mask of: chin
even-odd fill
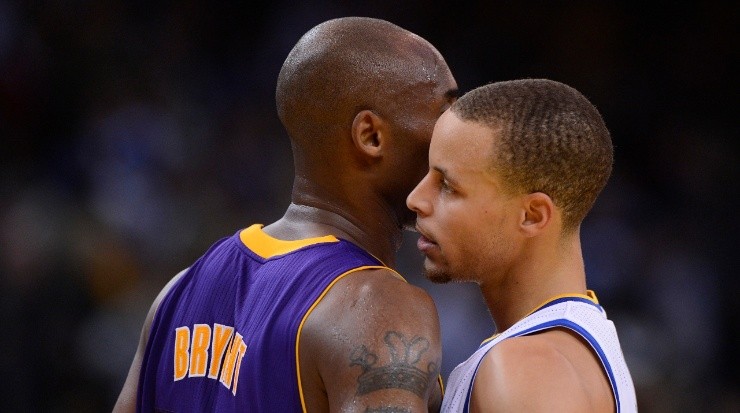
[[[424,270],[424,274],[427,279],[432,282],[436,284],[445,284],[451,282],[452,278],[450,274],[444,271],[436,269],[430,269],[425,266]]]

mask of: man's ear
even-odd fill
[[[555,205],[551,198],[547,194],[540,192],[535,192],[524,196],[523,202],[523,215],[520,227],[527,237],[532,237],[541,234],[545,229],[554,224]]]
[[[353,143],[363,158],[379,158],[382,153],[382,149],[385,137],[385,122],[380,117],[370,110],[362,110],[356,114],[352,124],[351,132]]]

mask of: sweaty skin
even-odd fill
[[[295,175],[290,203],[281,219],[264,227],[264,233],[279,240],[298,240],[329,235],[352,242],[381,261],[387,268],[362,268],[336,281],[307,317],[300,331],[298,361],[303,410],[313,412],[406,412],[439,411],[442,395],[439,367],[441,363],[439,320],[434,302],[425,291],[404,281],[393,269],[404,227],[412,227],[414,214],[405,207],[405,197],[426,172],[429,142],[436,119],[457,99],[457,85],[441,54],[426,40],[391,23],[375,19],[351,17],[326,21],[307,32],[288,55],[279,75],[276,96],[278,114],[292,142]],[[138,348],[114,412],[135,412],[138,380],[154,314],[178,276],[164,288],[151,307],[143,328]]]

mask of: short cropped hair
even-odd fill
[[[550,196],[555,204],[563,212],[563,231],[576,230],[593,205],[598,195],[603,189],[611,173],[613,164],[613,146],[609,131],[596,107],[584,96],[572,87],[555,81],[543,79],[522,79],[488,84],[468,92],[453,105],[451,111],[463,120],[478,122],[490,127],[499,134],[493,151],[492,170],[500,176],[509,190],[525,193],[542,192]]]

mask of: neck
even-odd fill
[[[386,265],[393,267],[395,263],[395,254],[400,246],[402,235],[401,228],[391,210],[370,194],[365,197],[361,196],[361,185],[356,185],[353,193],[357,195],[351,199],[335,195],[324,187],[316,184],[313,180],[297,178],[293,188],[292,201],[282,218],[264,229],[267,233],[280,239],[296,239],[328,235],[332,235],[352,242],[376,257]]]
[[[526,246],[523,253],[517,258],[516,262],[507,273],[495,277],[499,282],[494,283],[482,282],[481,289],[489,310],[493,317],[498,332],[502,332],[526,316],[546,301],[556,296],[566,294],[586,294],[585,272],[579,237],[577,233],[566,240],[556,241],[547,245],[537,245],[537,240]]]

